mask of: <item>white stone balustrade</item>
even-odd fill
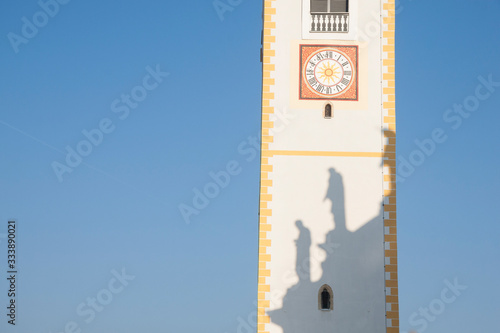
[[[347,33],[349,30],[349,13],[311,13],[311,32],[342,32]]]

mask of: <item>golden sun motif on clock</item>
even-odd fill
[[[300,99],[347,100],[358,100],[358,82],[357,66],[358,51],[357,46],[317,45],[301,45],[301,64],[300,87]]]
[[[319,78],[328,84],[336,82],[336,81],[339,77],[340,73],[340,69],[337,65],[336,63],[330,62],[325,62],[322,64],[322,68],[318,69]]]

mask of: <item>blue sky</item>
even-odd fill
[[[259,134],[261,73],[259,58],[262,2],[232,1],[231,9],[219,17],[211,1],[123,1],[115,3],[73,0],[59,6],[38,31],[13,46],[8,34],[22,35],[23,16],[32,21],[41,8],[36,1],[3,2],[0,6],[1,55],[0,79],[0,236],[1,258],[6,258],[5,239],[8,219],[18,220],[18,315],[15,329],[8,324],[2,309],[0,332],[56,333],[80,329],[84,332],[202,332],[223,333],[246,332],[245,324],[255,309],[257,264],[258,160],[251,142]],[[490,92],[481,80],[500,82],[499,1],[401,0],[397,17],[397,116],[399,169],[421,149],[414,141],[427,142],[435,129],[441,129],[447,141],[438,143],[422,164],[403,174],[398,186],[401,331],[453,333],[497,330],[499,262],[500,136],[500,87],[492,85]],[[196,191],[212,181],[211,175],[229,167],[233,172],[228,185],[201,206],[188,225],[179,211],[179,204],[190,204]],[[445,309],[427,319],[420,311],[437,305],[449,283],[467,287]],[[53,165],[63,165],[70,149],[84,151],[87,155],[57,175]],[[448,110],[465,103],[474,110],[452,120]],[[0,303],[5,310],[7,283],[2,277]],[[474,105],[477,88],[490,95]],[[101,299],[106,305],[92,309],[93,298]],[[137,96],[141,102],[127,104],[127,95]],[[88,147],[84,131],[97,143]],[[1,259],[2,276],[7,269]]]

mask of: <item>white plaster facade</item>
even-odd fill
[[[323,333],[387,333],[386,280],[385,256],[384,199],[384,150],[387,140],[384,136],[384,103],[388,98],[384,96],[383,59],[383,0],[350,0],[350,25],[348,33],[309,33],[309,0],[273,0],[264,2],[270,16],[265,17],[265,35],[271,36],[272,54],[266,50],[266,36],[264,40],[264,80],[271,79],[273,83],[264,88],[263,110],[270,110],[268,119],[263,111],[263,183],[266,187],[261,189],[261,234],[260,257],[268,258],[260,263],[259,284],[259,332],[283,333],[308,332]],[[299,49],[301,44],[356,45],[359,51],[358,66],[358,101],[331,100],[334,109],[332,119],[324,119],[322,113],[326,100],[300,100],[298,91],[300,70]],[[318,310],[318,288],[327,283],[334,292],[334,311]],[[275,115],[276,111],[288,114],[288,122],[282,123]],[[360,40],[360,35],[367,36],[366,28],[372,38]],[[268,120],[273,124],[268,132],[265,125]],[[271,21],[270,30],[266,30],[266,21]],[[374,24],[381,29],[373,31]]]

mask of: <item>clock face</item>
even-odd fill
[[[332,46],[302,45],[301,59],[302,65],[300,95],[300,99],[332,99],[357,100],[357,46]]]
[[[334,96],[340,94],[348,88],[352,82],[353,76],[353,65],[349,59],[344,55],[336,51],[331,51],[327,50],[315,53],[310,57],[306,63],[305,73],[308,86],[317,92],[321,94]]]

